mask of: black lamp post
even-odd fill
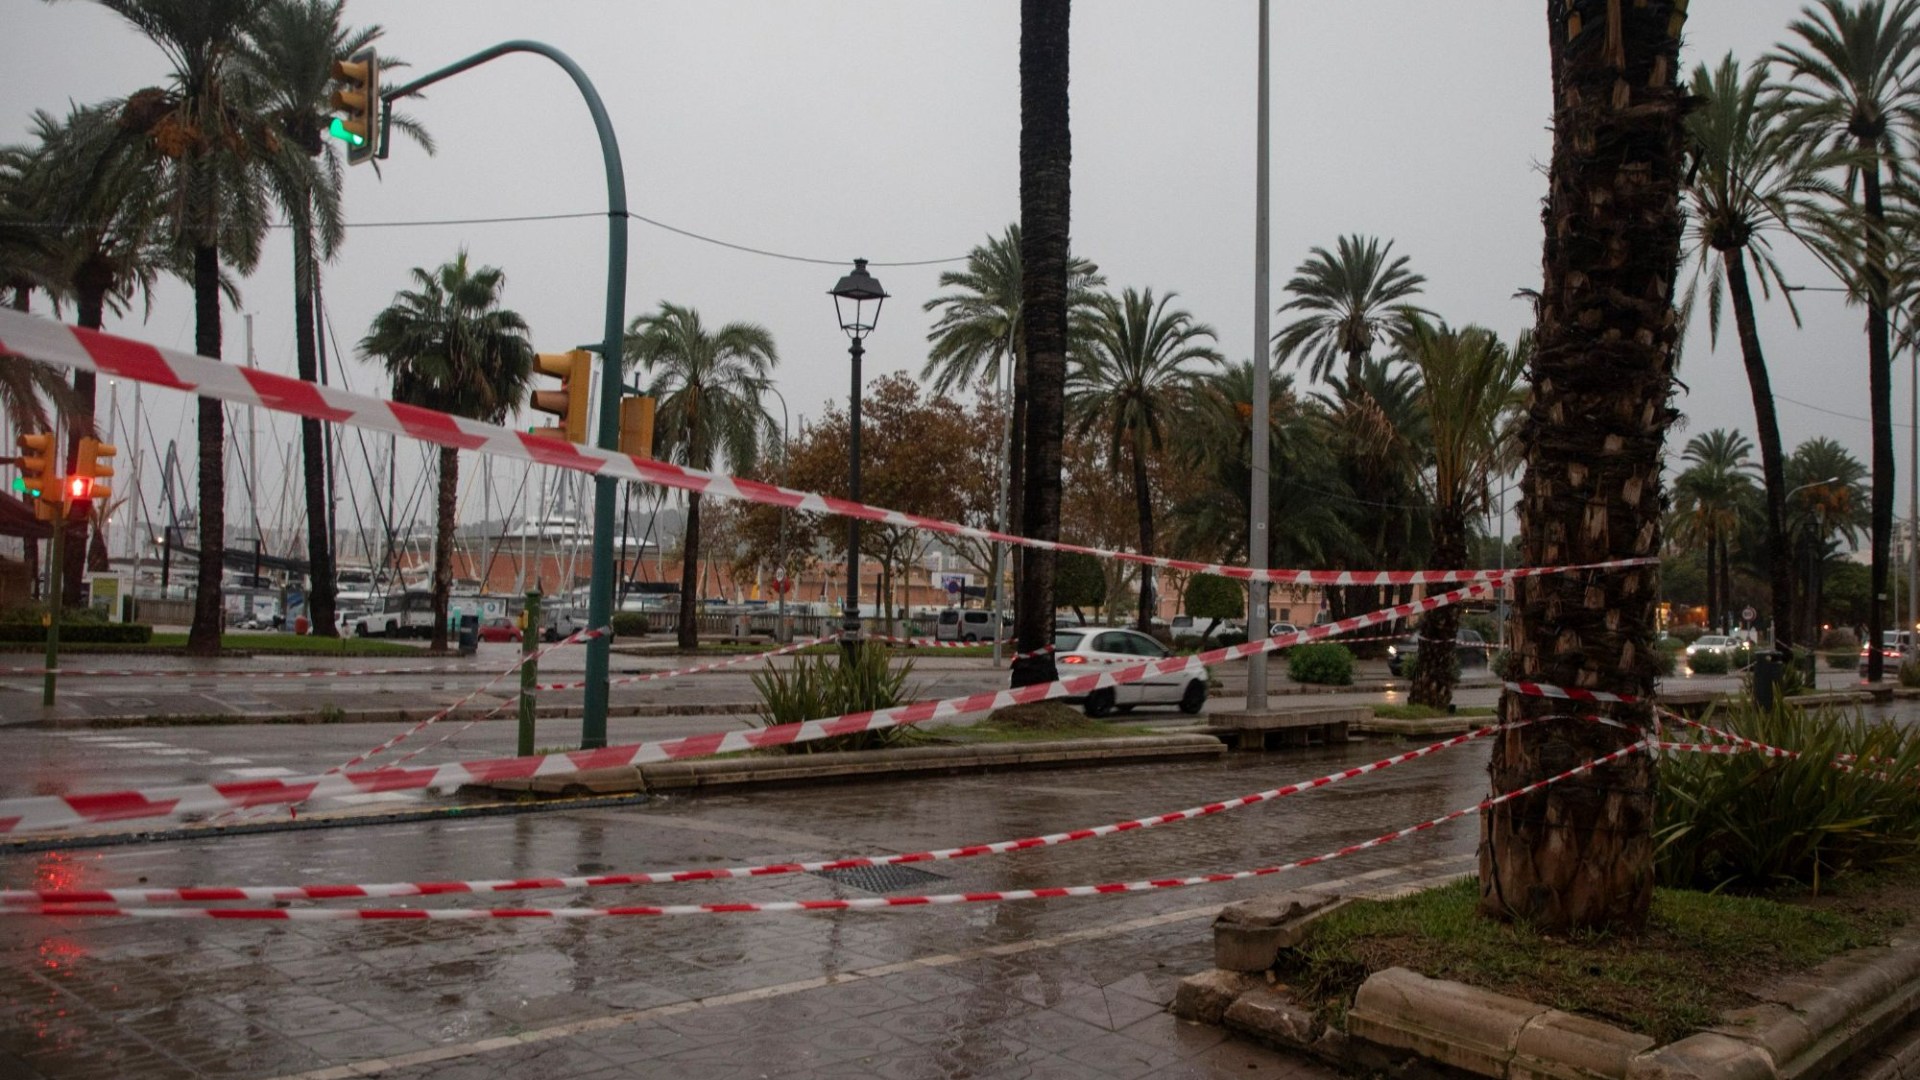
[[[834,299],[839,325],[850,339],[851,377],[849,470],[850,500],[860,502],[861,365],[864,338],[874,330],[883,303],[888,295],[877,280],[868,273],[866,259],[855,259],[852,272],[842,277],[830,292]],[[860,525],[858,517],[850,517],[848,523],[847,582],[842,641],[851,657],[858,644],[861,627],[859,616],[859,557]]]

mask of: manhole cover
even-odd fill
[[[814,871],[816,876],[864,891],[880,894],[922,887],[932,883],[946,880],[943,876],[902,864],[878,865]]]

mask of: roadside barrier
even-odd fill
[[[1053,682],[744,731],[713,732],[664,741],[520,758],[487,759],[415,769],[392,768],[288,778],[271,778],[94,793],[24,797],[0,800],[0,834],[75,827],[80,825],[301,802],[323,797],[465,785],[618,767],[799,743],[1062,697],[1075,697],[1156,675],[1189,674],[1204,677],[1207,666],[1403,618],[1487,594],[1494,586],[1477,582],[1458,589],[1329,624],[1189,656],[1148,661]]]
[[[1497,582],[1570,570],[1605,570],[1656,563],[1652,557],[1610,561],[1569,568],[1521,568],[1506,570],[1325,571],[1265,570],[1188,561],[1026,538],[586,446],[300,380],[0,309],[0,352],[209,397],[532,463],[816,513],[836,514],[918,530],[1029,547],[1086,554],[1163,568],[1286,584],[1350,585]]]
[[[951,860],[1022,851],[1121,834],[1212,816],[1319,789],[1439,753],[1503,730],[1502,726],[1489,726],[1372,763],[1220,802],[1100,826],[1018,839],[896,855],[851,857],[809,862],[786,862],[743,867],[605,874],[587,876],[401,883],[249,886],[208,886],[90,890],[0,890],[0,905],[96,903],[139,904],[180,902],[313,900],[493,893],[552,889],[685,883]]]
[[[649,917],[883,909],[1101,896],[1224,883],[1270,876],[1327,862],[1376,848],[1487,810],[1650,748],[1647,742],[1637,742],[1550,777],[1402,829],[1332,851],[1291,862],[1239,871],[1101,884],[908,896],[888,896],[787,901],[559,908],[193,908],[100,906],[88,904],[48,904],[16,907],[0,905],[0,916],[91,917],[289,921],[482,920],[517,918],[570,919],[609,917]]]

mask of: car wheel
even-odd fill
[[[1110,715],[1116,710],[1116,695],[1114,689],[1109,688],[1096,691],[1088,696],[1084,702],[1083,711],[1087,717],[1097,719]]]
[[[1188,683],[1179,702],[1179,710],[1186,715],[1198,715],[1203,711],[1208,697],[1208,686],[1206,682],[1196,679]]]
[[[970,644],[977,643],[978,639],[976,635],[969,633],[963,636],[962,639],[963,643]]]
[[[1133,712],[1136,706],[1131,704],[1117,705],[1116,710],[1121,714],[1129,714]]]

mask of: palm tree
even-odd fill
[[[1508,349],[1492,331],[1474,325],[1456,330],[1422,321],[1405,337],[1402,349],[1422,375],[1421,396],[1428,425],[1430,456],[1426,477],[1432,509],[1432,562],[1441,567],[1466,566],[1469,522],[1490,507],[1492,479],[1509,471],[1516,414],[1525,396],[1520,384],[1531,350],[1531,339],[1524,335],[1518,348]],[[1427,616],[1411,698],[1413,703],[1443,709],[1451,706],[1459,608],[1446,606]]]
[[[1729,538],[1737,533],[1742,508],[1749,503],[1753,488],[1749,458],[1754,446],[1743,434],[1716,428],[1688,441],[1682,459],[1692,465],[1676,479],[1675,487],[1684,539],[1705,548],[1708,583],[1708,619],[1715,628],[1726,628],[1731,603]]]
[[[1020,177],[1023,353],[1028,371],[1028,410],[1024,433],[1022,520],[1024,535],[1053,542],[1059,539],[1067,351],[1069,343],[1071,175],[1071,130],[1069,122],[1070,0],[1022,0],[1020,55],[1021,102]],[[1048,648],[1053,640],[1056,557],[1051,550],[1021,548],[1015,627],[1018,653],[1010,678],[1016,686],[1055,681],[1058,673]]]
[[[1000,237],[990,237],[970,252],[965,270],[942,271],[938,286],[956,291],[927,300],[922,310],[942,312],[927,336],[932,346],[920,377],[939,395],[977,384],[985,373],[998,383],[1001,363],[1011,355],[1012,367],[1007,472],[1010,531],[1020,533],[1024,485],[1019,464],[1023,459],[1027,398],[1024,330],[1020,319],[1022,279],[1019,223],[1010,223]],[[1092,262],[1068,256],[1069,337],[1091,309],[1096,292],[1106,281]]]
[[[376,315],[359,348],[363,355],[380,359],[393,379],[392,397],[397,401],[498,424],[523,403],[533,375],[534,354],[525,321],[517,312],[499,307],[505,273],[496,267],[470,268],[465,249],[433,273],[421,268],[412,269],[413,289],[397,292],[391,305]],[[457,448],[443,445],[439,450],[433,605],[432,649],[446,650],[458,473]]]
[[[1154,554],[1154,527],[1147,470],[1149,456],[1162,451],[1170,422],[1189,407],[1197,363],[1224,364],[1222,354],[1202,341],[1217,338],[1211,327],[1195,321],[1187,311],[1168,308],[1178,294],[1168,293],[1156,302],[1151,287],[1140,292],[1128,287],[1119,298],[1106,293],[1096,299],[1083,346],[1074,356],[1069,378],[1069,408],[1081,437],[1100,427],[1108,440],[1108,467],[1118,472],[1124,462],[1130,465],[1139,533],[1139,553]],[[1148,632],[1154,611],[1151,567],[1141,567],[1138,626]]]
[[[320,261],[332,259],[345,234],[340,202],[343,163],[334,140],[325,137],[333,83],[332,64],[375,42],[383,33],[379,25],[351,28],[341,22],[345,0],[269,0],[245,42],[244,65],[264,112],[284,136],[287,145],[269,173],[276,199],[289,219],[293,239],[296,365],[300,380],[318,381],[318,340],[316,302]],[[308,605],[313,634],[337,635],[330,507],[321,420],[301,419],[301,447],[307,523],[310,582]],[[401,114],[390,115],[391,127],[407,133],[432,154],[434,144],[417,122]],[[398,66],[394,58],[382,57],[382,68]]]
[[[1866,503],[1860,496],[1860,487],[1868,475],[1864,466],[1836,441],[1818,436],[1797,446],[1787,464],[1785,479],[1795,493],[1789,505],[1789,521],[1796,547],[1795,556],[1806,569],[1805,594],[1802,617],[1806,643],[1817,644],[1819,634],[1823,567],[1842,540],[1850,547],[1857,547],[1860,529],[1867,524]]]
[[[628,327],[623,352],[626,365],[643,367],[653,376],[649,393],[657,400],[655,434],[658,454],[692,468],[712,470],[722,458],[733,472],[751,471],[756,465],[760,448],[777,430],[763,402],[772,368],[779,362],[771,332],[756,324],[735,321],[708,332],[696,310],[663,301],[658,312],[636,317]],[[701,493],[689,492],[685,529],[678,638],[681,648],[697,647],[698,579]]]
[[[1878,641],[1887,623],[1885,604],[1894,503],[1894,454],[1891,409],[1891,350],[1888,318],[1889,266],[1881,175],[1883,161],[1892,177],[1900,174],[1902,144],[1920,138],[1920,0],[1862,0],[1856,7],[1841,0],[1818,0],[1788,27],[1798,40],[1779,45],[1767,60],[1782,67],[1787,77],[1778,86],[1788,128],[1809,141],[1858,156],[1849,170],[1849,202],[1854,178],[1860,180],[1864,223],[1852,247],[1861,253],[1856,267],[1868,309],[1869,389],[1872,422],[1871,573],[1868,622],[1870,639]],[[1870,649],[1866,679],[1877,682],[1885,675],[1882,654]]]
[[[1838,193],[1822,174],[1842,161],[1841,156],[1810,142],[1792,140],[1782,123],[1780,99],[1771,91],[1764,62],[1752,66],[1743,79],[1738,62],[1729,53],[1714,70],[1700,64],[1694,71],[1689,91],[1705,103],[1688,116],[1692,166],[1686,196],[1691,212],[1687,238],[1707,287],[1710,337],[1717,345],[1723,292],[1731,296],[1740,345],[1753,399],[1764,483],[1770,583],[1777,643],[1790,648],[1794,634],[1792,556],[1786,522],[1785,454],[1758,329],[1747,264],[1750,259],[1763,297],[1785,283],[1768,243],[1769,232],[1792,229],[1801,221],[1822,216],[1813,199]],[[1791,292],[1781,292],[1793,312]]]
[[[1331,392],[1316,392],[1313,399],[1321,428],[1321,436],[1338,460],[1344,488],[1355,494],[1335,500],[1368,565],[1379,568],[1403,568],[1432,565],[1424,551],[1430,537],[1428,497],[1420,482],[1430,438],[1427,414],[1421,404],[1421,375],[1417,368],[1394,359],[1368,357],[1362,363],[1357,379],[1336,383]],[[1378,586],[1364,585],[1332,589],[1329,598],[1334,618],[1341,618],[1382,607],[1387,592]],[[1336,567],[1352,567],[1354,556],[1352,548],[1331,560]]]
[[[1548,566],[1656,556],[1660,548],[1662,443],[1675,414],[1669,403],[1677,328],[1673,304],[1683,228],[1680,199],[1686,146],[1684,120],[1690,101],[1677,82],[1684,7],[1676,3],[1551,5],[1547,5],[1554,130],[1529,404],[1522,432],[1521,543],[1526,565]],[[1653,760],[1642,752],[1497,807],[1483,815],[1480,854],[1481,911],[1491,917],[1524,919],[1549,934],[1589,928],[1636,932],[1645,925],[1653,888]],[[1657,567],[1636,566],[1601,575],[1560,575],[1525,579],[1517,589],[1514,662],[1522,679],[1651,698],[1657,671],[1654,653]],[[1508,693],[1500,703],[1504,721],[1538,720],[1497,736],[1488,767],[1495,790],[1507,792],[1626,746],[1640,735],[1600,725],[1550,719],[1559,703]],[[1651,725],[1651,707],[1639,704],[1613,713],[1642,728]]]
[[[1345,381],[1350,385],[1359,380],[1362,365],[1376,343],[1394,338],[1407,329],[1412,319],[1429,313],[1406,301],[1420,292],[1426,278],[1407,269],[1407,256],[1391,259],[1392,240],[1382,247],[1377,238],[1354,234],[1338,238],[1336,254],[1315,246],[1284,289],[1294,297],[1277,311],[1307,312],[1280,330],[1273,341],[1274,355],[1279,360],[1301,359],[1314,379],[1331,379],[1336,364],[1344,357]]]
[[[1188,470],[1206,481],[1176,500],[1170,522],[1170,547],[1184,556],[1238,564],[1247,558],[1250,514],[1253,364],[1246,360],[1197,378],[1187,408],[1172,435],[1176,454]],[[1269,565],[1321,566],[1358,543],[1339,510],[1352,501],[1316,413],[1304,406],[1293,392],[1291,375],[1276,374],[1270,390],[1270,431],[1269,510],[1274,527],[1269,530]]]
[[[244,39],[267,0],[97,0],[146,35],[167,55],[174,68],[167,87],[140,90],[126,100],[118,120],[125,134],[150,152],[172,234],[192,255],[196,353],[218,360],[221,349],[221,262],[245,272],[255,264],[266,223],[266,189],[261,166],[278,151],[278,138],[251,108],[238,60]],[[202,396],[198,405],[198,490],[199,540],[195,610],[187,648],[190,653],[208,656],[219,649],[225,532],[224,417],[220,401]]]

